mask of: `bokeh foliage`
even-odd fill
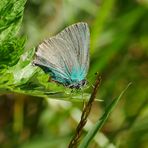
[[[67,89],[52,82],[48,83],[48,76],[39,68],[33,67],[31,63],[34,54],[35,48],[43,39],[55,34],[65,27],[73,23],[81,21],[85,21],[89,24],[91,31],[91,36],[90,49],[91,59],[90,68],[88,76],[88,81],[92,84],[95,77],[94,73],[99,71],[102,77],[102,83],[97,98],[103,100],[103,102],[95,102],[90,117],[90,122],[95,123],[108,104],[110,104],[112,98],[119,95],[125,86],[132,81],[132,85],[126,93],[117,107],[111,115],[102,130],[100,135],[92,142],[90,147],[126,147],[133,148],[137,147],[144,148],[148,147],[148,106],[148,89],[147,85],[148,81],[148,64],[147,60],[148,54],[148,4],[146,0],[122,0],[118,1],[114,0],[53,0],[27,0],[1,0],[0,3],[0,93],[4,95],[0,95],[0,147],[34,147],[38,148],[55,147],[66,147],[75,129],[80,115],[78,111],[82,106],[81,99],[82,97],[81,92],[76,92],[71,95],[71,90]],[[88,95],[91,91],[91,87],[85,91]],[[71,102],[58,101],[60,100],[68,100]]]

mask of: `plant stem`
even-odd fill
[[[100,75],[97,73],[96,79],[93,91],[88,102],[84,107],[81,117],[81,119],[76,129],[76,132],[69,144],[68,148],[76,148],[78,144],[81,137],[82,131],[83,131],[83,127],[84,127],[87,121],[87,119],[91,110],[92,104],[95,99],[99,85],[100,85],[101,79]]]

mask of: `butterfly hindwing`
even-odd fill
[[[72,69],[72,68],[74,64],[77,68],[78,67],[78,63],[75,55],[73,54],[75,53],[71,53],[69,49],[69,44],[66,43],[63,39],[59,38],[52,37],[52,38],[46,40],[38,46],[34,63],[39,66],[43,69],[44,66],[44,72],[46,68],[53,77],[54,75],[53,79],[62,83],[66,83],[66,79],[67,81],[67,83],[71,83],[71,79],[70,76]],[[61,80],[58,79],[62,78],[61,79]]]

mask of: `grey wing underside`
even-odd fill
[[[54,74],[55,80],[61,82],[61,83],[65,83],[70,81],[70,74],[72,69],[71,69],[73,65],[77,66],[78,68],[78,63],[75,55],[74,55],[75,53],[70,52],[70,47],[64,40],[60,38],[53,37],[47,40],[44,40],[44,42],[38,46],[36,54],[36,56],[33,62],[37,65],[43,68],[43,67],[48,69]]]
[[[81,70],[84,72],[84,76],[86,76],[89,66],[89,48],[90,38],[90,34],[89,29],[87,23],[79,22],[81,23],[77,23],[70,26],[64,29],[63,31],[56,35],[56,37],[59,37],[66,41],[71,47],[70,49],[75,51]]]
[[[68,27],[61,32],[57,35],[53,37],[46,40],[37,47],[37,50],[36,55],[34,60],[34,64],[38,65],[38,66],[46,68],[54,74],[53,79],[55,76],[55,80],[62,83],[66,83],[66,82],[70,83],[71,79],[71,73],[73,69],[74,68],[79,68],[75,70],[78,70],[78,72],[80,68],[83,73],[84,77],[86,76],[88,70],[89,64],[89,49],[88,51],[89,45],[89,31],[88,27],[86,23],[78,23]]]

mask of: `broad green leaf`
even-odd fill
[[[21,24],[23,16],[24,5],[26,1],[26,0],[5,0],[1,0],[0,3],[0,69],[5,68],[3,67],[11,66],[15,65],[18,61],[24,49],[25,38],[17,38],[16,35],[17,34]]]
[[[1,17],[0,22],[0,45],[4,40],[8,40],[6,39],[11,38],[15,36],[18,31],[20,27],[23,15],[24,6],[26,2],[26,0],[1,0],[0,3],[0,19]]]
[[[15,37],[4,41],[2,41],[4,42],[0,44],[0,71],[2,68],[6,68],[7,66],[11,66],[15,65],[18,61],[20,57],[21,54],[23,53],[25,40],[24,38],[17,38]]]

